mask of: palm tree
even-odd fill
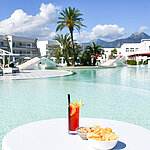
[[[85,49],[90,51],[92,55],[102,55],[103,53],[103,49],[102,48],[103,46],[95,43],[93,42],[92,41],[91,45],[87,45],[85,48]]]
[[[67,49],[67,45],[71,44],[70,43],[70,38],[69,34],[65,34],[64,37],[62,33],[61,35],[56,35],[54,39],[55,40],[59,42],[62,48],[61,50],[64,51]]]
[[[11,50],[9,44],[9,38],[6,36],[5,38],[7,42],[7,51],[10,52],[11,52]]]
[[[87,52],[88,50],[91,54],[92,55],[100,55],[104,54],[104,50],[102,48],[103,46],[95,43],[93,42],[92,41],[91,45],[87,45],[85,48]],[[96,62],[96,58],[98,57],[94,57],[93,64],[94,66]]]
[[[115,57],[113,56],[117,54],[117,49],[115,47],[112,51],[111,49],[111,56],[110,54],[109,59],[113,59]]]
[[[60,35],[55,36],[54,40],[58,41],[60,43],[61,47],[60,49],[60,47],[51,52],[51,54],[54,54],[54,52],[56,57],[57,55],[57,58],[63,56],[64,57],[66,62],[67,62],[67,66],[70,66],[69,58],[71,54],[70,49],[70,38],[69,34],[65,34],[64,37],[62,34]]]
[[[62,57],[61,47],[58,45],[53,45],[51,46],[52,52],[51,50],[50,55],[56,57],[56,63],[60,63],[60,59],[59,61],[60,57]]]
[[[35,48],[38,55],[39,57],[39,53],[37,45],[38,38],[35,38]]]
[[[74,44],[75,52],[75,61],[78,61],[78,57],[80,56],[83,49],[83,48],[80,44],[76,43]]]
[[[74,28],[78,30],[79,32],[82,26],[86,26],[82,24],[83,19],[81,17],[82,15],[79,10],[74,8],[68,7],[68,9],[66,8],[60,13],[61,17],[58,17],[59,21],[58,22],[57,21],[58,25],[56,29],[56,33],[59,29],[61,31],[64,27],[68,27],[69,29],[69,33],[70,31],[72,45],[73,57],[73,67],[75,64],[75,51],[74,47],[73,34]]]
[[[82,65],[85,66],[91,66],[91,55],[90,51],[84,51],[81,56],[80,58],[81,62]]]

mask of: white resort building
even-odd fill
[[[28,37],[12,36],[6,36],[0,35],[0,48],[2,48],[2,49],[10,51],[12,53],[16,54],[20,54],[22,56],[29,56],[33,57],[37,55],[36,46],[36,44],[35,39],[27,38]]]
[[[12,54],[19,54],[14,57],[13,61],[14,63],[15,59],[24,59],[25,57],[29,59],[33,58],[34,57],[38,56],[38,50],[37,48],[35,39],[33,39],[25,37],[16,36],[12,36],[6,35],[8,36],[0,35],[0,49],[10,52]]]
[[[121,54],[119,54],[123,56],[127,59],[125,60],[130,59],[134,59],[138,62],[142,60],[144,61],[146,60],[150,60],[150,39],[143,39],[142,38],[141,43],[124,43],[121,47]]]
[[[143,62],[147,60],[148,60],[148,64],[150,64],[150,39],[142,39],[140,43],[125,43],[119,48],[114,48],[117,50],[117,54],[116,56],[121,58],[124,57],[126,61],[127,60],[133,59],[136,60],[138,62],[142,60]],[[105,57],[103,56],[97,59],[102,63],[103,63],[108,60],[110,55],[111,55],[111,51],[115,49],[113,48],[104,48],[104,53]]]

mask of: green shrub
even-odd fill
[[[6,56],[5,59],[5,64],[8,64],[8,60]]]
[[[144,64],[143,63],[143,59],[140,61],[139,61],[138,65]]]
[[[145,65],[148,64],[148,60],[146,60],[142,63]]]
[[[136,60],[127,60],[127,64],[130,65],[137,65],[137,64]]]

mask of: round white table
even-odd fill
[[[93,148],[89,146],[88,140],[83,140],[77,135],[69,135],[68,132],[68,121],[65,117],[64,119],[54,119],[35,122],[27,124],[24,125],[16,128],[10,132],[3,138],[2,145],[2,150],[93,150]],[[123,122],[111,120],[102,119],[90,118],[80,118],[80,126],[88,126],[99,125],[102,127],[111,127],[115,133],[119,135],[119,141],[114,149],[117,150],[123,149],[130,150],[145,150],[150,149],[149,147],[150,135],[150,131],[144,128],[131,124]]]

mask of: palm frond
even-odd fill
[[[83,18],[80,17],[84,14],[81,14],[79,10],[73,7],[74,8],[69,7],[67,8],[66,8],[61,12],[60,13],[61,16],[57,18],[60,20],[56,23],[58,23],[57,29],[56,27],[56,31],[60,30],[61,31],[64,27],[68,27],[71,32],[72,30],[73,32],[74,28],[78,30],[79,32],[82,26],[83,27],[87,27],[81,23],[83,22],[81,21],[84,21]]]
[[[60,15],[64,16],[63,17],[63,18],[67,18],[67,17],[64,11],[59,13],[61,14]]]

